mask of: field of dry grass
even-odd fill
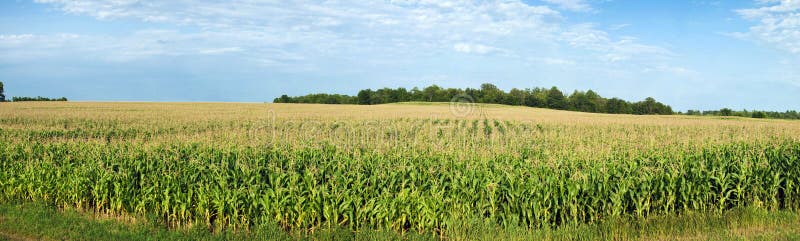
[[[54,134],[48,137],[48,141],[137,141],[145,143],[167,143],[175,141],[246,145],[288,145],[299,148],[320,143],[330,143],[344,149],[362,148],[382,150],[430,150],[488,156],[500,154],[518,153],[523,149],[541,150],[556,158],[566,156],[585,159],[606,158],[623,153],[644,151],[681,152],[705,146],[739,142],[764,143],[800,140],[800,121],[756,119],[735,117],[650,116],[597,114],[495,105],[477,105],[465,107],[455,107],[447,103],[406,103],[371,106],[349,105],[202,103],[30,103],[6,103],[0,111],[2,128],[10,133],[18,133],[24,136]]]

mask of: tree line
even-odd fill
[[[432,85],[422,89],[415,87],[410,90],[403,88],[384,88],[375,90],[365,89],[358,92],[357,96],[330,94],[314,94],[292,97],[284,95],[274,99],[273,103],[310,103],[333,104],[349,104],[370,105],[403,102],[448,102],[460,97],[468,98],[471,102],[524,106],[597,113],[630,114],[646,115],[653,114],[669,115],[674,113],[671,107],[657,101],[652,96],[638,102],[631,102],[617,98],[604,98],[592,90],[584,91],[575,90],[572,94],[566,95],[556,87],[546,88],[520,89],[514,88],[507,92],[492,84],[487,83],[481,85],[479,89],[468,88],[464,89],[456,88],[443,88],[436,85]]]
[[[13,102],[32,101],[67,101],[69,100],[65,97],[57,98],[51,98],[39,96],[35,97],[19,97],[15,96],[11,98]]]
[[[755,118],[761,118],[784,119],[800,119],[800,115],[797,111],[791,110],[783,112],[771,111],[760,111],[754,110],[750,111],[746,110],[738,111],[727,108],[723,108],[719,110],[710,110],[706,111],[694,110],[689,110],[685,113],[686,115],[703,116],[733,116]]]
[[[19,97],[16,96],[12,97],[11,101],[15,102],[24,101],[68,101],[66,97],[56,98],[50,98],[38,96],[36,97]],[[0,81],[0,102],[4,102],[8,101],[6,98],[4,91],[4,85],[2,81]]]

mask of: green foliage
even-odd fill
[[[293,98],[291,98],[284,94],[285,95],[281,95],[278,99],[276,99],[272,102],[277,103],[291,103],[293,102]]]
[[[358,96],[358,104],[363,105],[368,105],[372,104],[371,95],[372,97],[372,90],[370,89],[367,89],[359,91]]]
[[[669,115],[673,114],[671,107],[656,101],[652,97],[648,97],[643,101],[634,103],[632,106],[633,112],[634,114],[645,115],[656,114],[665,115]]]
[[[4,85],[2,81],[0,81],[0,102],[4,102],[6,101],[4,91]]]
[[[53,207],[39,203],[0,205],[0,240],[29,240],[33,239],[48,240],[251,240],[256,241],[265,240],[353,240],[357,241],[392,240],[586,240],[655,240],[667,237],[674,239],[701,237],[706,240],[795,240],[800,238],[800,220],[797,213],[789,211],[770,211],[754,208],[738,208],[721,215],[710,213],[698,213],[660,216],[643,220],[633,220],[626,218],[605,221],[600,223],[544,229],[500,228],[477,219],[454,222],[447,237],[412,232],[403,234],[384,230],[364,230],[356,232],[340,227],[322,228],[312,233],[302,234],[287,233],[273,224],[260,225],[245,231],[213,233],[198,226],[187,230],[169,230],[157,224],[141,223],[124,223],[96,217],[90,213],[83,213],[70,210],[60,211]],[[741,230],[755,230],[750,232]]]
[[[553,86],[548,92],[547,97],[547,107],[553,109],[563,110],[567,109],[568,105],[568,103],[565,96],[564,95],[557,87]]]
[[[286,95],[282,95],[282,96],[273,100],[274,103],[308,103],[331,104],[356,104],[356,98],[349,96],[345,95],[333,94],[310,94],[310,95],[295,97],[290,97]]]
[[[721,114],[719,115],[726,116],[732,116],[733,112],[731,109],[727,108],[722,108],[724,109],[720,109],[719,113]]]
[[[481,84],[481,89],[473,89],[443,88],[436,85],[429,86],[421,90],[415,86],[410,92],[404,88],[393,89],[389,88],[384,88],[376,90],[367,89],[359,91],[357,96],[316,94],[294,97],[283,95],[273,101],[275,103],[313,103],[336,104],[351,104],[370,105],[403,102],[448,102],[459,96],[465,95],[471,97],[475,102],[524,106],[599,113],[626,114],[657,114],[668,115],[673,114],[671,107],[649,98],[641,102],[631,103],[618,98],[606,99],[590,89],[585,92],[577,90],[567,98],[557,87],[547,88],[521,89],[513,88],[507,93],[492,84]]]
[[[632,114],[633,112],[632,106],[629,102],[622,100],[618,98],[612,98],[607,101],[606,108],[607,113],[616,114]]]
[[[285,115],[275,119],[253,114],[261,110],[250,104],[116,104],[78,103],[66,108],[57,104],[18,104],[0,108],[0,204],[39,202],[62,209],[74,209],[115,217],[148,217],[153,223],[172,229],[196,228],[218,232],[249,230],[270,224],[290,233],[303,233],[340,227],[358,233],[368,230],[390,230],[400,233],[421,233],[450,238],[484,224],[487,229],[516,229],[524,231],[589,225],[617,219],[640,221],[656,217],[700,212],[718,214],[742,208],[797,211],[800,205],[800,144],[795,134],[800,125],[788,122],[729,123],[713,120],[683,122],[678,118],[599,118],[587,121],[580,119],[587,115],[563,112],[555,120],[538,115],[535,123],[515,120],[540,111],[523,108],[498,107],[487,111],[510,118],[432,119],[425,116],[394,116],[397,105],[371,120],[348,120],[340,113],[350,108],[360,118],[364,108],[341,106],[310,107],[306,106],[269,105]],[[308,109],[335,112],[341,118],[330,118]],[[296,114],[307,107],[305,116]],[[443,104],[438,111],[450,110]],[[132,110],[121,115],[120,109]]]
[[[686,114],[688,115],[717,116],[734,116],[743,117],[760,118],[783,119],[800,119],[800,114],[796,111],[792,110],[783,112],[769,111],[755,111],[757,110],[749,111],[745,110],[739,111],[735,111],[728,108],[724,108],[720,110],[708,111],[688,110]]]
[[[1,144],[0,201],[34,201],[110,214],[156,215],[167,227],[179,227],[189,223],[219,230],[238,230],[264,223],[276,223],[287,230],[301,230],[344,225],[354,230],[371,229],[424,232],[446,229],[451,220],[462,215],[467,218],[481,218],[501,227],[519,227],[535,228],[596,222],[603,219],[622,217],[644,218],[653,215],[701,211],[719,212],[737,207],[755,206],[773,209],[797,208],[800,204],[800,163],[797,158],[800,148],[799,144],[768,145],[736,144],[709,148],[695,153],[689,153],[681,160],[646,154],[626,160],[609,160],[590,163],[566,160],[558,166],[522,165],[527,161],[511,156],[498,156],[491,160],[454,158],[444,155],[410,156],[406,153],[393,153],[385,155],[350,156],[331,146],[293,150],[276,149],[266,146],[256,148],[216,147],[212,144],[186,143],[152,146],[140,146],[123,143],[110,144],[88,143],[34,143]],[[483,120],[483,135],[493,135],[491,124]]]
[[[477,102],[484,103],[502,103],[503,99],[506,94],[496,86],[488,83],[481,84],[481,89],[480,91],[481,95]]]
[[[606,107],[607,101],[591,90],[584,92],[576,90],[569,98],[569,109],[576,111],[598,113],[606,111]]]
[[[34,97],[20,97],[14,96],[13,98],[12,96],[12,101],[16,102],[33,101],[68,101],[66,97],[56,98],[49,98],[40,96]]]

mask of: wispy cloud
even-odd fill
[[[669,50],[665,48],[653,45],[641,44],[635,37],[625,36],[614,38],[608,33],[597,29],[591,24],[578,24],[561,33],[561,39],[573,47],[591,50],[600,54],[600,58],[612,62],[622,61],[634,58],[644,58],[651,59],[666,58],[676,55]]]
[[[733,33],[732,36],[745,39],[756,40],[765,43],[770,44],[795,54],[800,54],[800,1],[792,0],[756,0],[762,7],[746,9],[742,9],[735,11],[743,18],[758,23],[750,27],[748,32]]]
[[[567,10],[571,11],[582,12],[587,12],[594,11],[594,9],[587,3],[583,0],[543,0],[544,2],[552,4],[557,6],[558,8]]]
[[[646,59],[661,59],[671,57],[671,52],[665,48],[640,42],[637,38],[613,35],[598,29],[592,24],[568,23],[559,11],[545,5],[528,4],[518,0],[488,1],[438,1],[414,0],[327,2],[305,1],[202,1],[196,0],[162,1],[110,0],[35,0],[67,14],[91,16],[103,21],[134,20],[146,23],[160,23],[158,29],[146,29],[118,35],[80,35],[81,41],[57,40],[44,40],[60,36],[35,36],[38,40],[15,47],[20,53],[45,48],[52,50],[60,48],[89,52],[83,55],[114,61],[134,61],[138,59],[161,56],[212,55],[237,55],[261,64],[278,67],[278,63],[311,66],[327,65],[326,61],[362,61],[367,58],[376,63],[395,61],[404,58],[415,59],[451,53],[492,54],[495,58],[580,59],[584,61],[613,62]],[[545,0],[557,8],[572,11],[593,11],[590,5],[580,0]],[[0,37],[0,47],[19,42],[25,35],[15,36]],[[565,53],[580,54],[580,58],[561,56]],[[548,61],[553,64],[574,63],[570,61]],[[60,51],[42,51],[54,55]]]
[[[486,54],[496,52],[501,52],[504,51],[500,49],[495,47],[479,44],[463,43],[458,43],[453,46],[453,47],[455,51],[465,53]]]

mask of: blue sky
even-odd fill
[[[446,87],[476,87],[488,81],[503,89],[556,86],[567,91],[592,89],[605,96],[636,100],[651,96],[680,110],[731,107],[737,109],[800,110],[800,0],[753,0],[731,1],[693,0],[679,1],[657,0],[482,0],[298,1],[246,0],[218,1],[183,0],[165,1],[121,0],[10,0],[0,2],[0,76],[8,96],[65,96],[73,100],[146,101],[226,101],[267,102],[281,94],[298,95],[318,92],[352,94],[364,88],[429,86],[435,84]]]

